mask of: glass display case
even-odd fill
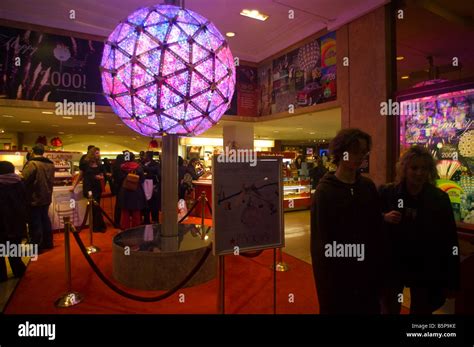
[[[283,181],[284,207],[285,211],[298,210],[309,209],[311,205],[311,183],[309,177],[299,177],[295,178],[284,178]]]
[[[399,136],[400,144],[399,149],[400,153],[415,144],[426,146],[436,160],[439,178],[437,182],[438,187],[449,195],[453,208],[454,215],[457,222],[474,223],[474,81],[454,82],[443,82],[426,85],[400,93],[397,99],[400,103],[400,121]]]

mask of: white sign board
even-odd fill
[[[213,165],[213,209],[214,255],[235,254],[243,252],[271,248],[284,247],[283,216],[282,163],[281,157],[259,157],[256,164],[219,162],[215,155]]]

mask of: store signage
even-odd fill
[[[282,157],[258,157],[257,166],[251,166],[246,163],[227,163],[219,162],[214,156],[213,169],[213,225],[215,234],[214,249],[214,255],[237,254],[244,252],[270,248],[284,247],[283,218],[282,161]]]
[[[93,102],[99,105],[108,105],[102,94],[102,89],[99,68],[102,55],[103,43],[101,42],[22,29],[0,26],[0,96],[10,99],[62,102],[65,98],[69,101]]]

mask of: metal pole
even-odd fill
[[[274,284],[273,309],[274,312],[272,313],[276,314],[277,296],[276,288],[277,284],[276,277],[276,266],[274,266],[273,269]],[[276,264],[276,248],[274,248],[273,251],[273,263]]]
[[[89,246],[85,249],[87,249],[88,254],[93,254],[99,252],[100,250],[98,247],[94,246],[93,241],[93,226],[94,228],[93,222],[94,218],[93,217],[93,213],[94,207],[93,209],[94,201],[91,190],[88,193],[88,207],[89,213],[88,217],[89,227]]]
[[[162,198],[162,214],[163,218],[162,222],[161,235],[166,236],[178,236],[178,214],[177,210],[178,196],[178,136],[175,134],[168,134],[162,138],[163,147],[162,150],[162,180],[161,184]]]
[[[225,260],[224,256],[220,255],[222,256],[218,256],[218,274],[219,278],[218,289],[218,296],[217,303],[218,313],[221,314],[225,314]]]
[[[278,250],[278,262],[274,262],[274,265],[271,267],[274,268],[275,266],[277,272],[284,272],[289,271],[290,268],[288,264],[284,262],[283,263],[282,251],[280,247]]]
[[[64,229],[65,251],[65,262],[66,282],[67,292],[55,301],[55,306],[59,308],[64,308],[73,306],[79,304],[83,300],[83,296],[79,293],[72,290],[71,262],[70,251],[70,234],[71,228],[70,217],[63,217],[64,223]]]
[[[207,192],[203,191],[201,193],[201,238],[204,239],[205,235],[205,217],[206,199],[206,193]]]

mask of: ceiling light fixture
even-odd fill
[[[89,125],[95,125],[98,123],[94,122],[88,122]]]
[[[269,18],[269,16],[259,12],[258,10],[253,10],[243,9],[240,13],[240,15],[248,17],[254,19],[262,21],[264,21]]]
[[[407,75],[403,75],[405,76],[401,76],[401,79],[406,80],[404,79],[409,79],[409,76]]]
[[[68,116],[64,116],[61,118],[65,119],[69,119],[67,120],[72,119],[74,118],[69,116]]]
[[[2,115],[2,117],[7,118],[12,118],[15,116],[7,115]]]
[[[228,37],[235,37],[236,34],[233,32],[227,32],[226,35]]]
[[[396,59],[398,61],[404,60],[406,58],[403,56],[397,56]]]
[[[31,123],[31,122],[27,120],[23,120],[23,121],[20,122],[22,123]]]
[[[45,114],[54,114],[54,112],[50,111],[43,111],[40,113]]]

